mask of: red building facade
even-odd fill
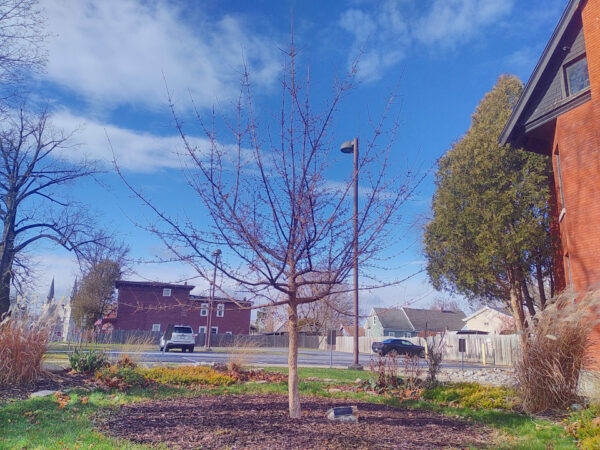
[[[202,296],[196,296],[189,294],[195,286],[153,282],[118,281],[116,285],[118,292],[118,299],[115,318],[109,319],[115,329],[130,330],[164,331],[168,324],[191,326],[195,333],[207,332],[209,311],[211,311],[209,298]],[[223,298],[215,298],[212,308],[211,327],[216,334],[249,334],[250,328],[250,302],[237,302]]]
[[[561,240],[556,274],[559,288],[569,287],[579,294],[600,288],[600,0],[571,0],[550,40],[501,136],[500,143],[552,156],[555,231]],[[592,356],[600,369],[600,328],[596,327],[593,337]]]

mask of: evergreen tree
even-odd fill
[[[553,292],[552,267],[554,248],[549,230],[550,214],[550,161],[548,157],[498,145],[498,138],[522,91],[522,84],[515,76],[501,75],[493,89],[482,99],[473,115],[470,130],[440,159],[436,179],[436,190],[433,200],[433,218],[425,228],[424,243],[428,274],[435,288],[459,293],[474,301],[501,301],[513,312],[519,332],[526,324],[524,306],[532,317],[537,309],[545,307],[547,295]]]

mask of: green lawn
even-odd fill
[[[109,438],[94,429],[93,418],[107,414],[121,404],[151,399],[198,395],[198,393],[217,395],[253,393],[287,393],[287,383],[248,383],[196,391],[162,386],[155,389],[132,389],[127,394],[116,392],[95,392],[90,394],[86,404],[81,403],[83,396],[89,394],[79,391],[70,392],[70,401],[62,410],[55,398],[30,399],[0,406],[0,448],[138,448],[145,448],[125,441]],[[359,393],[330,393],[323,389],[331,384],[320,382],[306,382],[301,380],[311,377],[334,379],[340,384],[354,382],[356,378],[364,379],[370,377],[370,372],[341,369],[311,368],[299,368],[301,394],[353,399],[396,406],[431,410],[453,417],[460,417],[467,420],[488,425],[498,430],[500,441],[494,447],[507,448],[539,449],[552,448],[561,449],[576,448],[572,440],[564,432],[562,427],[545,420],[533,419],[527,416],[498,410],[480,410],[444,407],[432,402],[400,401],[396,398]],[[266,370],[286,372],[287,368],[269,368]]]

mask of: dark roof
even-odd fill
[[[191,291],[195,286],[190,285],[186,284],[176,284],[160,282],[146,281],[132,281],[120,280],[115,283],[115,286],[118,288],[128,286],[150,287],[150,288],[154,287],[165,288],[176,288],[187,289]]]
[[[375,313],[378,317],[381,324],[384,329],[392,329],[399,330],[414,331],[414,328],[406,315],[402,310],[402,308],[373,308]]]
[[[426,329],[429,331],[439,332],[444,331],[457,331],[463,328],[464,324],[463,320],[465,316],[464,312],[460,311],[432,310],[408,308],[402,308],[408,317],[413,326],[416,331],[423,331]]]
[[[524,89],[522,94],[513,111],[499,139],[501,145],[511,144],[516,147],[524,147],[528,150],[540,151],[534,139],[529,143],[524,139],[525,129],[523,124],[531,108],[530,104],[538,86],[542,86],[543,77],[549,77],[548,70],[557,51],[565,52],[560,44],[579,7],[583,4],[585,0],[570,0],[562,16]],[[562,112],[576,106],[589,99],[584,94],[570,99],[565,99],[565,102],[556,105],[552,114],[546,114],[545,117],[540,117],[535,126],[539,127],[552,121],[555,117],[557,112]]]
[[[213,302],[226,303],[232,303],[244,306],[251,306],[252,302],[245,300],[241,301],[223,297],[215,297]],[[210,302],[210,297],[202,295],[190,295],[190,300],[202,302]]]

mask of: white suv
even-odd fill
[[[163,336],[161,336],[159,345],[161,351],[169,352],[168,351],[173,348],[180,348],[184,353],[185,351],[194,352],[195,336],[191,327],[190,326],[176,325],[175,326],[169,325]]]

